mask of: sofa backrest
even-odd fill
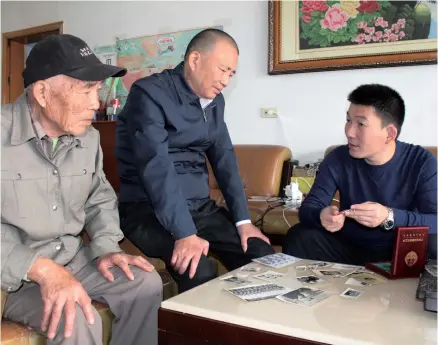
[[[234,148],[238,162],[239,172],[244,184],[245,192],[247,196],[266,196],[271,197],[279,195],[283,165],[285,161],[289,161],[292,157],[292,153],[290,149],[286,147],[278,145],[263,145],[256,144],[252,145],[235,145]],[[223,197],[211,167],[209,163],[208,167],[209,171],[210,197],[218,202],[223,202]]]

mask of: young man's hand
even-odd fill
[[[336,232],[340,230],[341,230],[344,225],[345,218],[346,216],[343,212],[339,212],[339,211],[338,207],[334,206],[329,206],[325,208],[320,212],[320,220],[322,225],[327,231],[332,232]]]
[[[359,223],[365,226],[372,228],[380,226],[388,217],[389,212],[387,207],[375,202],[364,202],[366,203],[356,204],[351,206],[350,210],[344,211],[345,215],[350,218],[355,219]]]

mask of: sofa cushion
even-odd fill
[[[30,328],[8,320],[2,320],[1,327],[1,344],[8,345],[46,345],[46,337],[43,335]],[[92,303],[98,312],[102,319],[103,329],[103,344],[108,344],[111,336],[111,326],[113,318],[114,317],[107,305],[94,301]]]

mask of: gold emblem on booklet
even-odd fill
[[[405,262],[407,266],[411,267],[415,265],[418,260],[418,256],[416,252],[412,251],[411,251],[407,253],[405,257]]]

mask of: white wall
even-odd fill
[[[79,36],[91,46],[114,43],[115,37],[126,38],[221,24],[238,42],[241,52],[238,73],[225,95],[227,100],[226,119],[234,143],[260,143],[289,145],[295,157],[303,163],[319,159],[328,145],[344,142],[343,126],[348,105],[346,98],[349,92],[361,83],[373,82],[386,84],[397,89],[405,99],[407,107],[407,117],[400,139],[424,145],[437,145],[437,66],[421,66],[311,73],[274,76],[267,76],[268,7],[265,1],[224,1],[170,2],[166,1],[144,2],[88,2],[57,2],[1,2],[2,33],[62,20],[64,24],[64,32]],[[260,107],[277,106],[281,119],[260,119]]]

